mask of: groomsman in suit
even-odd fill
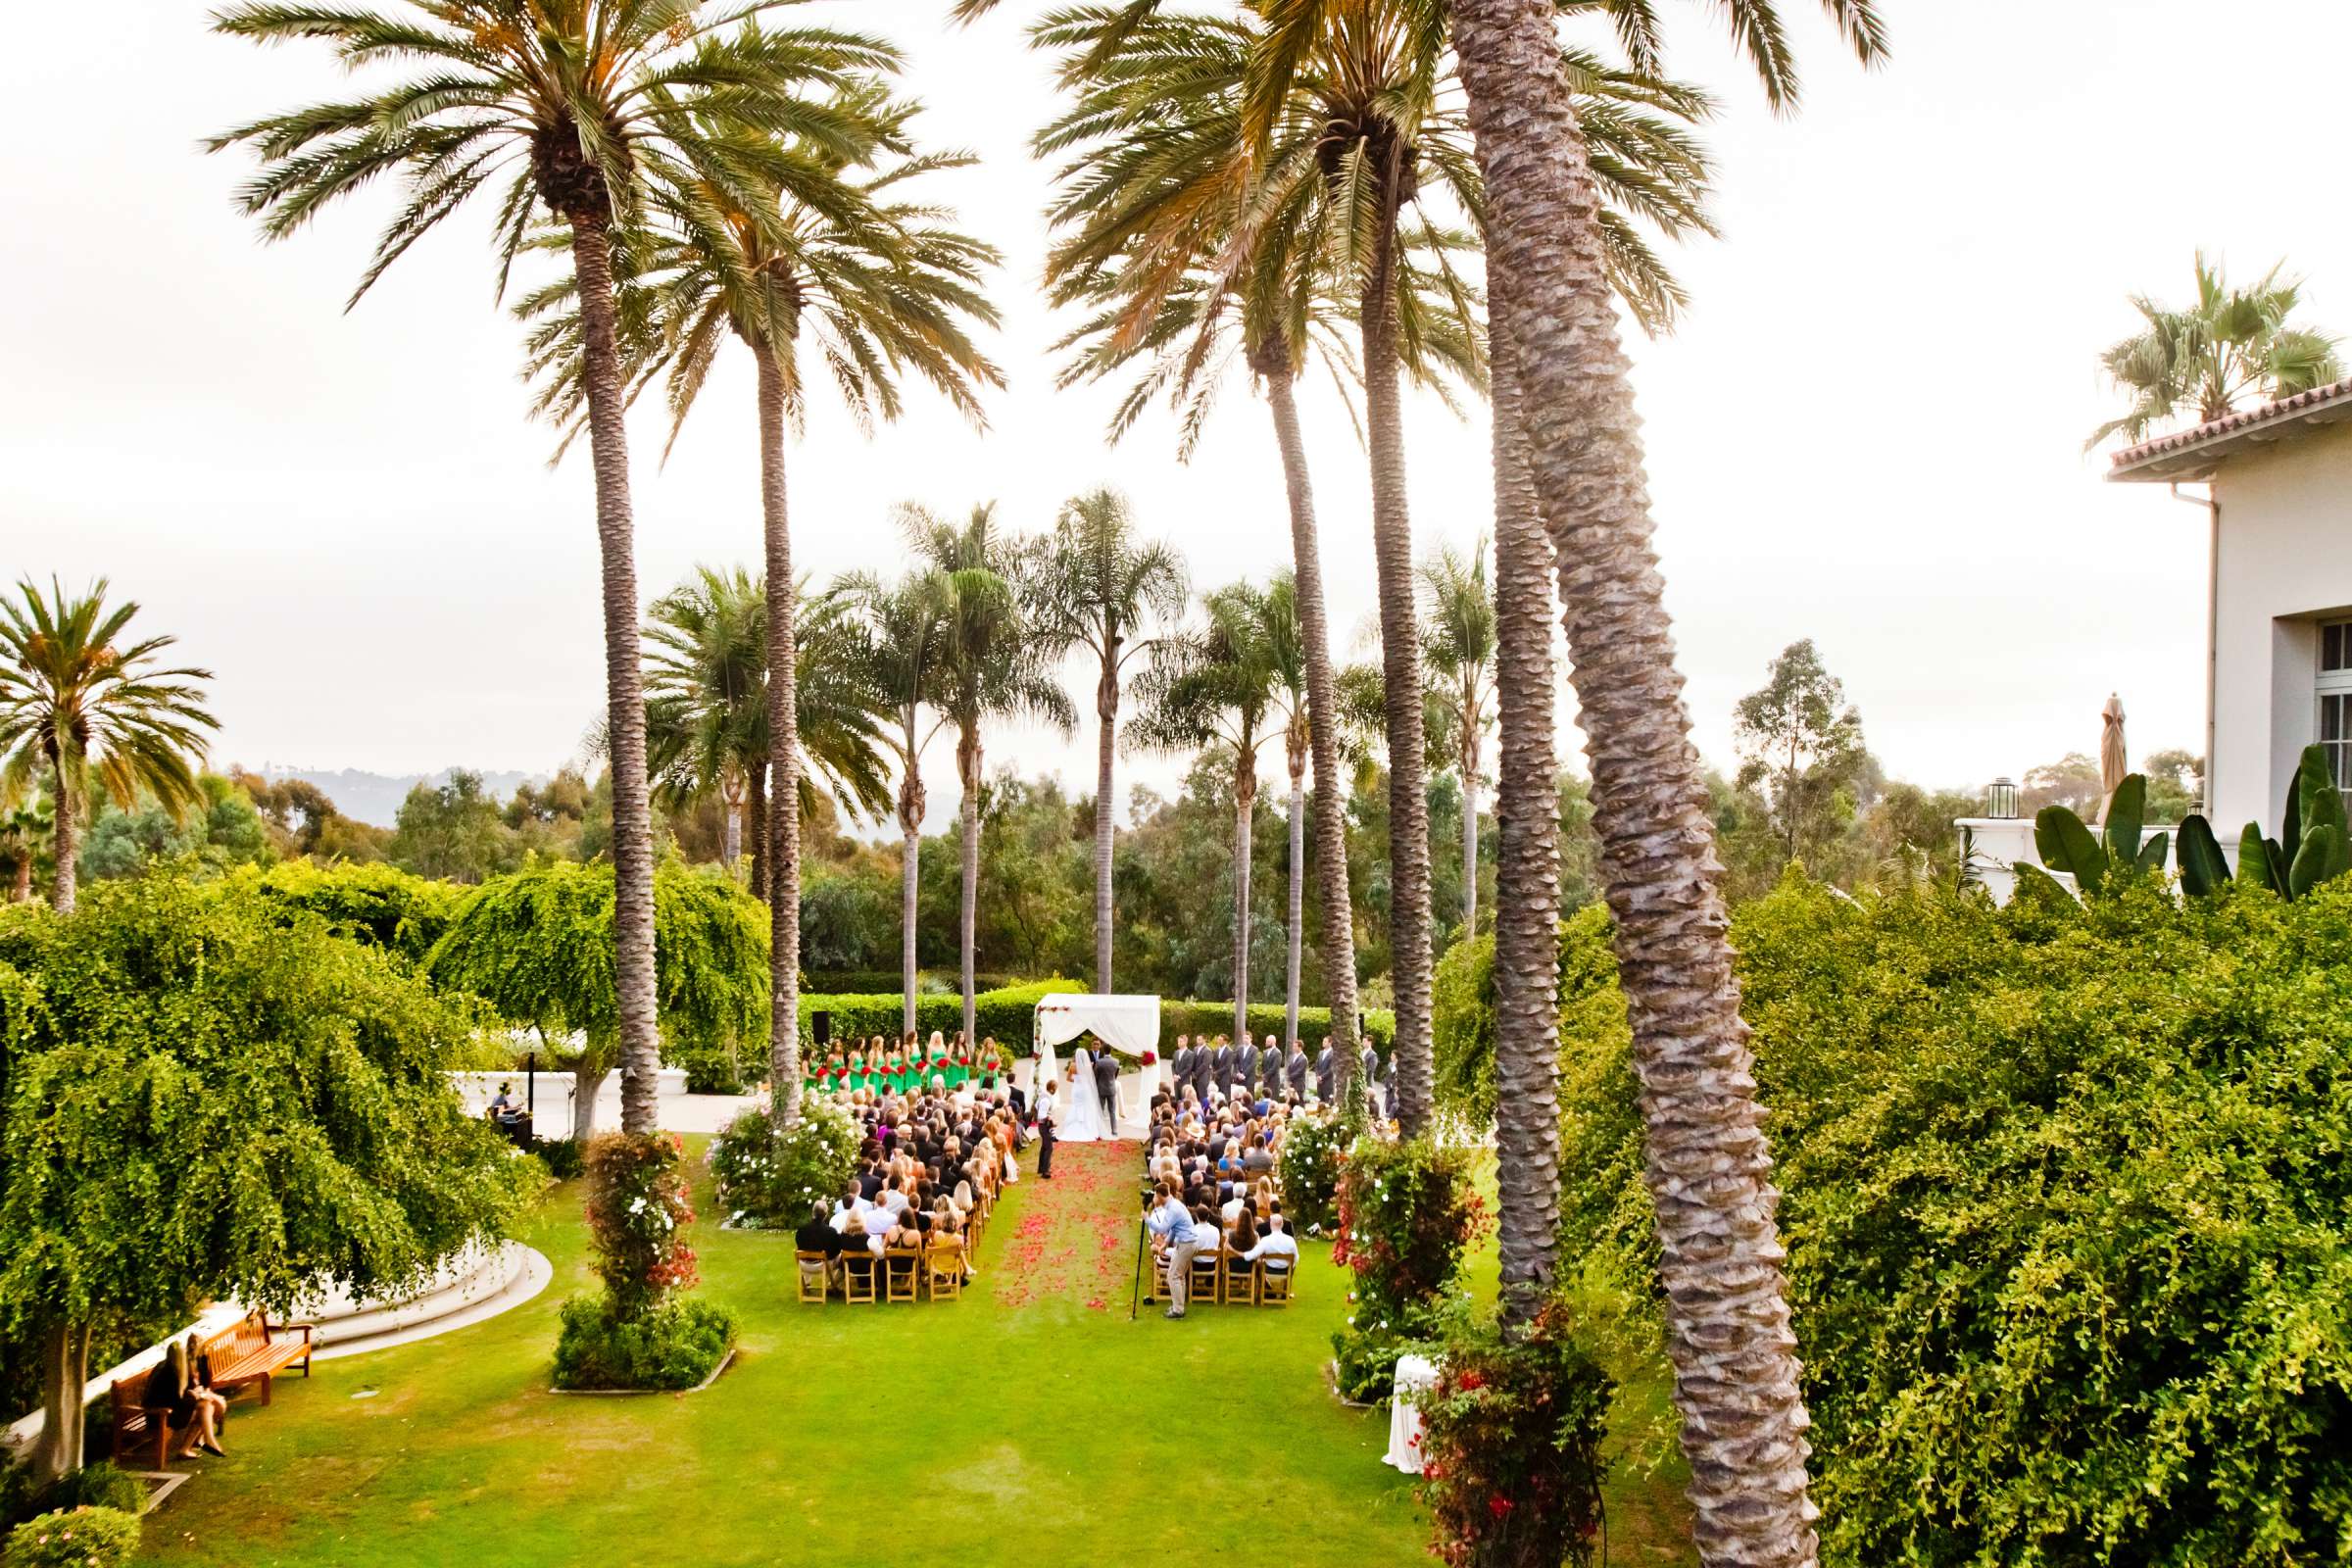
[[[1180,1100],[1183,1088],[1192,1081],[1192,1065],[1194,1053],[1189,1041],[1189,1036],[1180,1034],[1170,1063],[1171,1093]]]
[[[1361,1047],[1359,1056],[1361,1081],[1365,1089],[1367,1104],[1376,1104],[1380,1066],[1380,1060],[1377,1051],[1367,1038]]]
[[[1210,1054],[1211,1059],[1210,1083],[1220,1095],[1230,1095],[1235,1050],[1228,1037],[1221,1034],[1217,1037],[1218,1043]]]
[[[1204,1114],[1210,1107],[1210,1094],[1213,1060],[1213,1049],[1204,1035],[1195,1046],[1192,1072],[1192,1082]]]
[[[1245,1102],[1253,1101],[1257,1052],[1251,1038],[1244,1033],[1237,1047],[1234,1074],[1234,1094]]]
[[[1396,1059],[1393,1051],[1390,1057],[1384,1062],[1380,1080],[1380,1100],[1383,1117],[1394,1120],[1396,1113]]]
[[[1329,1106],[1334,1102],[1336,1096],[1338,1058],[1335,1051],[1327,1037],[1314,1062],[1317,1100],[1321,1105]]]
[[[1258,1059],[1259,1078],[1258,1087],[1260,1098],[1272,1099],[1281,1097],[1284,1068],[1284,1055],[1275,1034],[1270,1032],[1264,1038]]]
[[[1301,1102],[1305,1100],[1309,1066],[1308,1058],[1294,1038],[1285,1066],[1285,1075],[1288,1081],[1288,1091],[1291,1097]]]

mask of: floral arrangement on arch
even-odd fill
[[[1507,1334],[1491,1318],[1462,1318],[1446,1338],[1439,1383],[1419,1403],[1423,1419],[1420,1497],[1432,1516],[1435,1554],[1455,1568],[1551,1568],[1592,1563],[1601,1520],[1602,1448],[1614,1387],[1576,1333],[1572,1310],[1556,1296],[1518,1334]]]
[[[608,1133],[591,1140],[584,1159],[588,1193],[586,1215],[596,1267],[616,1317],[633,1318],[655,1310],[671,1295],[697,1283],[696,1253],[684,1243],[683,1230],[695,1219],[681,1140],[675,1135]]]

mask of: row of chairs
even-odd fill
[[[927,1295],[931,1299],[959,1298],[964,1282],[965,1250],[934,1243],[926,1248],[893,1248],[877,1255],[868,1250],[850,1251],[833,1260],[816,1251],[796,1251],[800,1302],[825,1304],[837,1283],[845,1303],[915,1302]]]
[[[1265,1260],[1244,1261],[1242,1253],[1228,1246],[1213,1253],[1196,1253],[1192,1259],[1188,1284],[1188,1305],[1219,1304],[1264,1306],[1287,1306],[1293,1298],[1297,1265],[1269,1267]],[[1166,1298],[1166,1283],[1163,1277],[1164,1262],[1155,1258],[1147,1273],[1145,1301],[1155,1303]]]

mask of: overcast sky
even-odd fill
[[[2310,127],[2333,98],[2285,92],[2352,56],[2352,6],[2321,0],[1886,0],[1893,59],[1868,74],[1843,60],[1804,0],[1786,0],[1809,66],[1802,113],[1768,117],[1698,4],[1676,35],[1678,72],[1717,89],[1721,239],[1675,256],[1695,305],[1675,338],[1636,347],[1659,539],[1700,747],[1731,762],[1730,710],[1786,643],[1810,635],[1862,710],[1870,743],[1894,775],[1966,788],[2097,743],[2099,704],[2121,692],[2134,752],[2202,742],[2204,518],[2151,487],[2104,485],[2081,439],[2113,407],[2094,356],[2132,324],[2128,292],[2182,296],[2199,244],[2250,274],[2284,257],[2308,277],[2311,319],[2352,323],[2352,220]],[[229,208],[242,155],[201,156],[202,133],[334,90],[326,58],[212,37],[190,0],[136,0],[109,11],[103,49],[78,7],[31,7],[14,21],[13,119],[0,247],[0,569],[78,583],[101,574],[216,675],[217,760],[400,771],[458,765],[549,770],[570,756],[603,702],[597,562],[586,465],[546,469],[547,432],[525,423],[515,326],[494,304],[484,218],[424,242],[351,315],[341,308],[392,195],[364,201],[270,248]],[[1025,151],[1053,88],[1022,43],[1019,0],[974,30],[948,31],[935,0],[824,0],[811,11],[890,33],[909,51],[928,142],[976,149],[984,165],[934,186],[1006,254],[997,355],[1011,381],[978,433],[927,396],[871,442],[822,407],[790,456],[797,561],[819,576],[897,560],[889,508],[907,498],[955,511],[994,498],[1013,523],[1043,528],[1063,497],[1106,481],[1130,492],[1145,526],[1179,542],[1200,587],[1267,573],[1289,559],[1278,463],[1261,406],[1236,386],[1193,464],[1180,466],[1164,420],[1105,448],[1106,393],[1055,394],[1048,346],[1060,325],[1037,303],[1047,173]],[[752,377],[739,355],[721,370],[665,470],[653,416],[634,429],[639,573],[649,598],[703,562],[752,562],[759,552]],[[1350,633],[1374,604],[1363,460],[1335,397],[1315,386],[1305,412],[1335,621]],[[1406,417],[1416,541],[1470,541],[1490,524],[1485,424],[1416,402]],[[992,756],[1092,787],[1093,736],[1004,735]],[[951,756],[933,751],[933,802],[953,811]],[[1133,776],[1165,783],[1174,764],[1143,761]]]

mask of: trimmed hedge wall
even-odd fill
[[[1160,1050],[1163,1060],[1173,1052],[1175,1036],[1231,1033],[1232,1002],[1164,1001],[1162,1004]],[[1298,1032],[1301,1045],[1310,1056],[1318,1051],[1330,1033],[1329,1008],[1320,1006],[1300,1006]],[[1386,1009],[1359,1009],[1359,1026],[1384,1057],[1394,1042],[1395,1022],[1393,1011]],[[1285,1029],[1286,1007],[1279,1004],[1252,1004],[1248,1014],[1250,1035],[1257,1041],[1272,1033],[1279,1041]]]
[[[878,1035],[896,1038],[903,1019],[902,993],[805,993],[800,1000],[800,1027],[805,1043],[813,1043],[813,1017],[819,1010],[828,1014],[831,1040]],[[1089,987],[1075,981],[1055,979],[978,993],[975,998],[977,1034],[1025,1054],[1031,1047],[1034,1009],[1039,1000],[1048,994],[1084,993]],[[926,1037],[935,1030],[951,1037],[962,1026],[961,998],[956,995],[919,995],[916,1000],[917,1029]]]
[[[803,995],[898,995],[903,975],[895,965],[887,970],[826,969],[804,969],[801,979]],[[920,968],[917,972],[918,995],[934,990],[954,991],[959,983],[958,972],[954,969]],[[982,990],[1009,989],[1030,983],[1017,974],[983,972],[976,974],[976,986]]]
[[[804,993],[799,1005],[804,1044],[813,1044],[813,1015],[821,1010],[829,1015],[829,1039],[897,1036],[902,1018],[902,996],[896,993]],[[1076,981],[1055,979],[978,993],[975,999],[978,1034],[1024,1054],[1032,1049],[1034,1007],[1046,994],[1085,993],[1090,988]],[[1230,1002],[1162,1001],[1160,1054],[1164,1060],[1173,1053],[1175,1036],[1231,1032],[1232,1008]],[[920,995],[916,1000],[917,1029],[926,1037],[935,1030],[951,1036],[961,1027],[961,1004],[958,996]],[[1319,1049],[1330,1031],[1328,1007],[1300,1007],[1298,1037],[1310,1055]],[[1394,1041],[1395,1019],[1389,1009],[1364,1009],[1360,1025],[1384,1056]],[[1248,1017],[1253,1038],[1283,1034],[1285,1006],[1275,1004],[1251,1004]]]

